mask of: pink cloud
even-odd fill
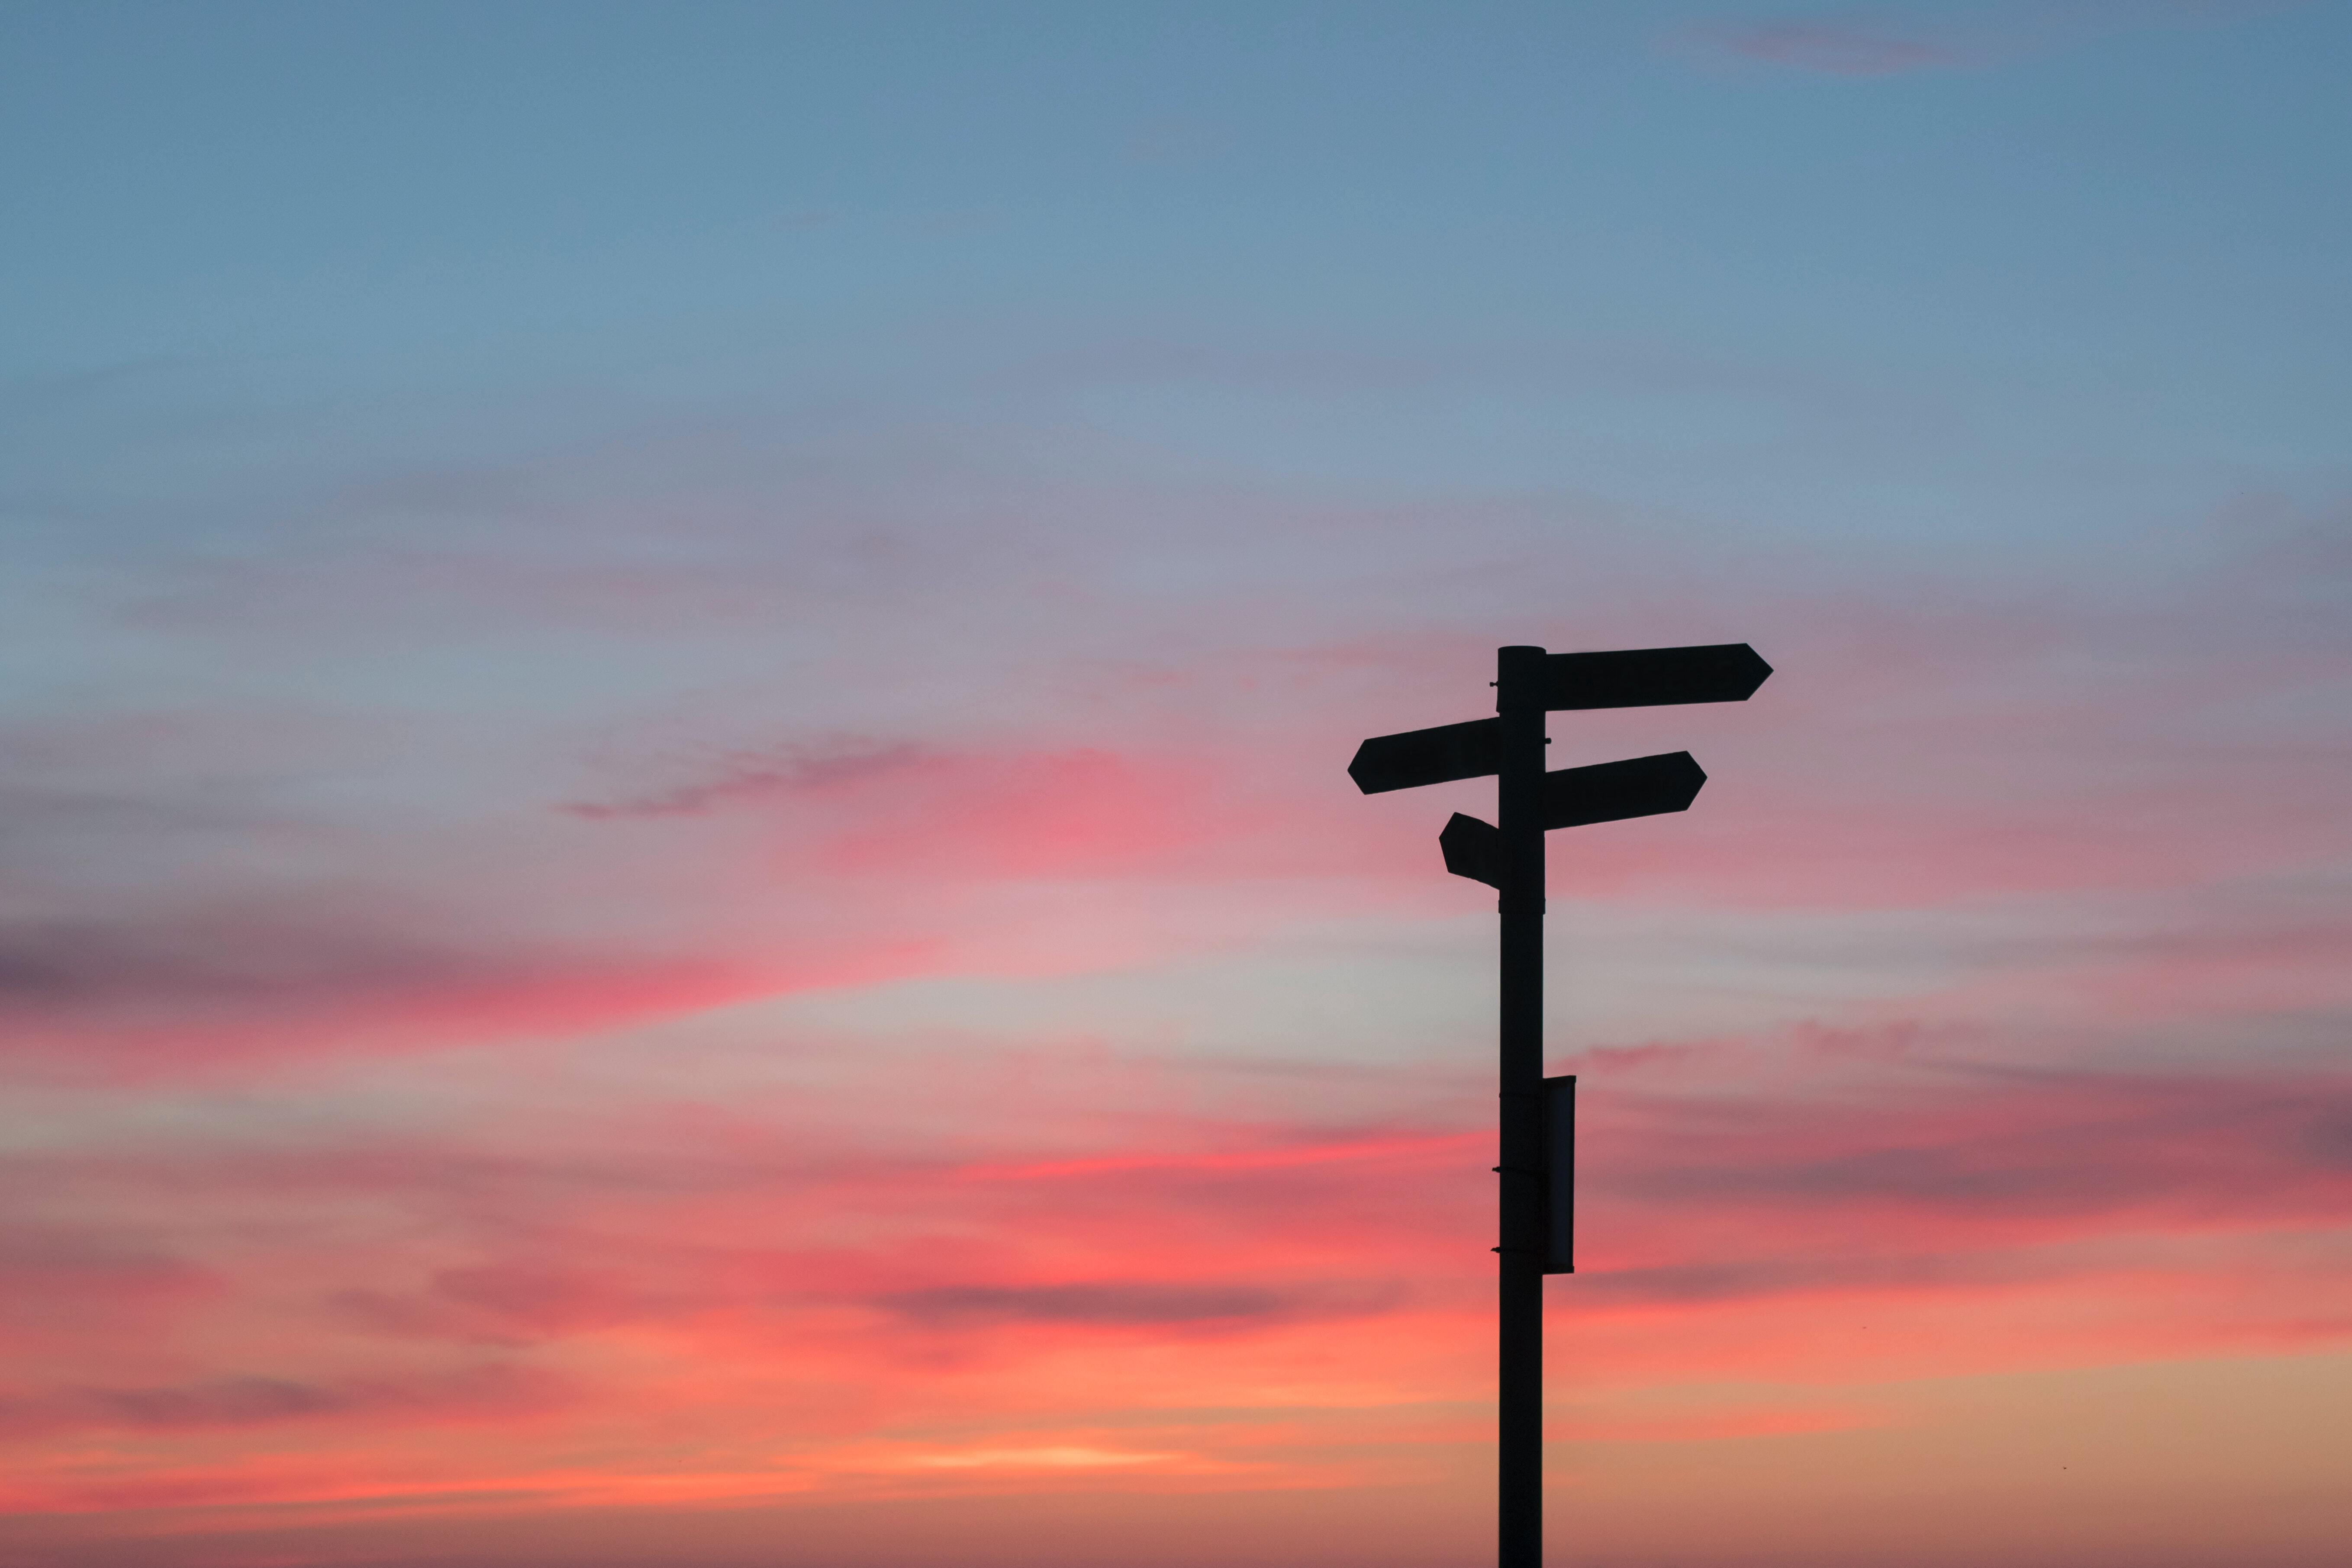
[[[565,803],[559,810],[588,819],[701,816],[715,810],[763,804],[772,807],[791,797],[860,782],[930,761],[926,752],[907,742],[883,743],[858,737],[835,737],[821,742],[788,745],[765,752],[744,752],[727,756],[710,776],[670,786],[652,794],[617,801]]]
[[[1491,1156],[1478,1075],[1395,1085],[1392,1113],[1303,1120],[1292,1092],[1232,1068],[1108,1062],[1073,1047],[1009,1073],[907,1059],[863,1079],[845,1046],[797,1087],[667,1104],[635,1094],[511,1109],[459,1137],[345,1126],[261,1149],[218,1138],[10,1159],[0,1192],[92,1258],[168,1201],[181,1247],[226,1287],[160,1298],[174,1369],[128,1369],[71,1346],[40,1384],[12,1392],[21,1507],[252,1509],[252,1522],[291,1521],[295,1504],[439,1515],[582,1501],[657,1511],[722,1499],[1022,1494],[1071,1484],[1311,1489],[1427,1481],[1481,1447],[1486,1359]],[[1585,1271],[1552,1288],[1563,1330],[1564,1430],[1580,1444],[1719,1443],[1853,1429],[1891,1419],[1875,1394],[1813,1405],[1738,1394],[1669,1395],[1679,1381],[1838,1383],[2345,1342],[2352,1327],[2320,1310],[2347,1279],[2343,1256],[2293,1242],[2352,1225],[2352,1087],[2335,1076],[2024,1073],[1940,1062],[1897,1040],[1866,1050],[1830,1037],[1619,1054],[1580,1064],[1587,1076]],[[129,1445],[100,1467],[55,1436],[108,1432]],[[49,1273],[54,1299],[102,1300],[107,1279]],[[1026,1102],[1064,1079],[1091,1121]]]
[[[373,1432],[386,1425],[422,1424],[438,1427],[543,1415],[567,1402],[565,1391],[554,1380],[522,1368],[487,1363],[420,1377],[362,1376],[325,1383],[263,1375],[219,1375],[191,1383],[164,1385],[85,1384],[32,1393],[0,1393],[0,1436],[16,1440],[100,1432],[199,1432],[298,1424],[336,1423]]]
[[[1201,763],[1174,755],[1133,760],[1095,748],[1062,752],[944,762],[904,781],[912,789],[877,791],[863,802],[867,821],[825,847],[825,860],[845,876],[917,873],[940,879],[964,877],[1024,879],[1134,874],[1169,867],[1172,855],[1232,830],[1217,820]]]
[[[1483,1070],[1379,1065],[1250,963],[1397,960],[1406,923],[1492,908],[1485,890],[1442,878],[1430,840],[1454,799],[1363,800],[1339,771],[1361,735],[1475,714],[1493,637],[1395,617],[1434,588],[1563,645],[1753,636],[1782,672],[1749,707],[1561,719],[1563,764],[1689,745],[1716,776],[1693,814],[1557,839],[1559,891],[1661,910],[1954,913],[1925,979],[1790,1036],[1589,1056],[1584,1272],[1554,1287],[1564,1387],[1591,1397],[1594,1443],[1783,1442],[1878,1420],[1879,1394],[1813,1404],[1769,1390],[2343,1345],[2347,1086],[2316,1060],[2247,1042],[2335,1026],[2346,934],[2321,877],[2342,850],[2341,755],[2300,723],[2347,667],[2326,600],[2334,525],[2274,529],[2185,589],[2134,583],[2027,603],[1875,579],[1815,596],[1675,580],[1675,621],[1588,527],[1598,587],[1521,566],[1590,521],[1496,504],[1473,513],[1488,558],[1448,578],[1406,547],[1439,525],[1410,509],[1334,509],[1307,526],[1312,587],[1121,580],[1072,540],[1024,539],[1008,578],[988,528],[939,548],[843,531],[791,565],[692,559],[477,572],[457,554],[375,584],[331,563],[315,603],[261,576],[176,612],[282,657],[283,615],[368,667],[387,646],[579,631],[682,637],[805,616],[790,656],[862,673],[853,691],[806,679],[688,668],[593,711],[509,695],[489,721],[255,742],[187,723],[10,751],[51,770],[5,802],[50,910],[0,931],[0,990],[21,1076],[103,1057],[116,1070],[64,1085],[58,1125],[0,1160],[0,1213],[31,1239],[0,1251],[0,1321],[26,1352],[11,1482],[25,1508],[211,1508],[203,1526],[523,1509],[539,1527],[569,1502],[684,1517],[693,1503],[1102,1495],[1095,1488],[1296,1490],[1444,1485],[1477,1462],[1488,1331],[1491,1084]],[[1187,1004],[1099,1005],[1055,990],[1079,1025],[1024,1024],[1042,989],[936,986],[970,1016],[900,1028],[881,985],[820,1028],[791,1008],[589,1040],[751,997],[906,978],[1064,975],[1223,953],[1186,972]],[[1868,914],[1769,964],[1743,952],[1759,921],[1670,972],[1696,990],[1874,965]],[[1234,1046],[1202,1024],[1297,1007],[1276,1037]],[[858,653],[880,603],[930,640]],[[1429,1044],[1484,1064],[1482,1016]],[[2091,1034],[2137,1072],[2066,1066]],[[1757,1388],[1671,1400],[1695,1376]],[[1051,637],[1005,632],[1050,602]],[[2091,931],[2090,896],[2130,912]]]

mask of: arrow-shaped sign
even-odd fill
[[[1545,660],[1548,686],[1545,705],[1549,710],[1580,710],[1746,700],[1771,673],[1771,668],[1746,643],[1654,649],[1551,654]]]
[[[1772,671],[1748,644],[1727,644],[1671,648],[1549,655],[1544,661],[1546,708],[1556,710],[1746,700]],[[1348,770],[1362,793],[1372,794],[1494,774],[1499,770],[1500,721],[1490,718],[1369,739],[1361,743]],[[1627,812],[1578,820],[1602,821],[1647,812]],[[1576,826],[1578,822],[1554,822],[1549,826]]]
[[[1706,777],[1687,751],[1547,773],[1543,781],[1543,826],[1548,830],[1687,810]],[[1456,813],[1438,837],[1448,871],[1501,889],[1505,860],[1501,832],[1483,820]]]
[[[1348,770],[1362,793],[1371,794],[1494,774],[1499,767],[1499,720],[1490,718],[1369,739],[1361,743]]]
[[[1546,773],[1543,782],[1543,826],[1549,830],[1687,810],[1707,776],[1686,751]]]
[[[1501,891],[1505,867],[1500,830],[1482,820],[1459,813],[1453,815],[1438,837],[1447,870],[1452,874],[1480,881]]]

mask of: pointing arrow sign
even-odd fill
[[[1479,881],[1502,890],[1505,859],[1500,831],[1483,820],[1457,813],[1453,816],[1438,837],[1448,872]]]
[[[1543,825],[1548,830],[1687,810],[1706,778],[1689,752],[1682,752],[1550,772],[1543,779]],[[1484,821],[1457,812],[1440,833],[1439,841],[1448,872],[1502,889],[1507,861],[1501,831]]]
[[[1684,811],[1690,806],[1707,776],[1686,751],[1547,773],[1543,781],[1543,825],[1548,830]]]
[[[1348,770],[1362,793],[1370,794],[1493,774],[1499,767],[1499,720],[1491,718],[1369,739],[1362,742]]]
[[[1559,710],[1746,700],[1772,671],[1746,643],[1668,648],[1549,655],[1543,663],[1546,709]],[[1485,719],[1369,739],[1361,743],[1348,770],[1362,793],[1372,794],[1493,774],[1499,769],[1500,727],[1496,719]],[[1655,810],[1680,810],[1684,806],[1658,806]],[[1644,810],[1614,816],[1648,815]],[[1580,820],[1612,820],[1613,816]]]
[[[1548,710],[1580,710],[1746,700],[1771,673],[1771,668],[1746,643],[1652,649],[1548,655],[1545,662],[1548,683],[1545,705]]]

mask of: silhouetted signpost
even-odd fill
[[[1542,940],[1546,876],[1545,831],[1685,810],[1706,779],[1687,752],[1546,772],[1547,711],[1746,700],[1771,670],[1745,643],[1675,648],[1558,654],[1529,646],[1497,650],[1496,717],[1366,740],[1349,766],[1349,774],[1367,795],[1493,774],[1498,777],[1496,824],[1456,813],[1439,836],[1446,869],[1497,889],[1499,921],[1500,1165],[1498,1459],[1498,1568],[1539,1568],[1542,1545],[1542,1278],[1571,1270],[1574,1077],[1546,1079],[1542,1073]]]

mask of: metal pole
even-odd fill
[[[1496,686],[1500,736],[1497,812],[1505,864],[1499,910],[1500,1185],[1498,1384],[1498,1568],[1540,1568],[1542,1551],[1543,1268],[1545,1260],[1547,1184],[1542,1065],[1545,836],[1542,816],[1546,714],[1546,650],[1533,646],[1499,648]]]

